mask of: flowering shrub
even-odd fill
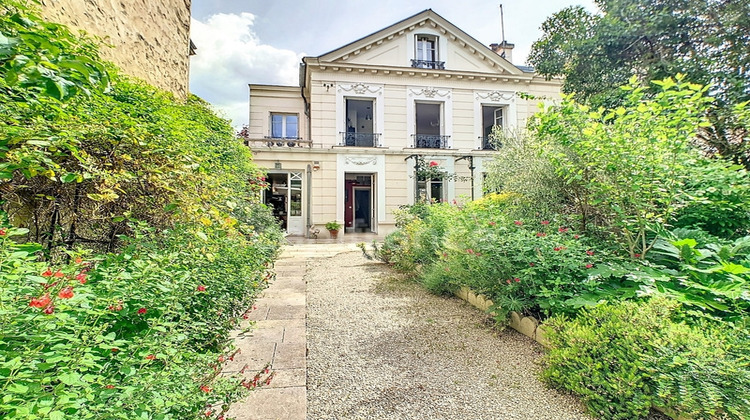
[[[52,266],[36,257],[37,244],[17,244],[13,238],[27,233],[22,229],[5,227],[0,238],[0,386],[4,390],[0,404],[0,417],[10,419],[61,418],[191,418],[210,410],[220,416],[229,403],[241,396],[240,378],[217,376],[224,362],[234,356],[228,341],[228,332],[251,306],[254,296],[269,281],[265,272],[275,254],[275,239],[259,235],[253,236],[211,234],[206,241],[185,228],[178,228],[164,235],[155,235],[147,230],[125,241],[129,244],[118,254],[88,255],[84,252],[71,254],[68,264]]]

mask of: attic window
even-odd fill
[[[444,62],[439,61],[438,52],[438,37],[434,35],[417,34],[415,42],[415,59],[412,59],[412,67],[418,68],[439,69],[444,69]]]

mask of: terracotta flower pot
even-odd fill
[[[329,230],[330,235],[331,239],[337,239],[339,230]]]

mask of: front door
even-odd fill
[[[371,232],[375,231],[374,221],[375,219],[375,211],[373,195],[374,187],[374,178],[373,174],[345,173],[345,180],[344,214],[345,228],[347,233],[358,232]]]
[[[283,173],[269,173],[267,177],[269,185],[265,192],[264,201],[272,210],[282,229],[292,235],[304,235],[304,230],[302,190],[302,172],[285,172]]]

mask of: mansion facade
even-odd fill
[[[482,196],[485,168],[499,145],[490,138],[496,125],[509,130],[524,127],[528,118],[536,111],[539,101],[560,98],[560,80],[545,80],[529,68],[511,64],[512,43],[486,46],[429,9],[321,56],[302,58],[299,86],[249,85],[249,123],[244,135],[257,164],[267,170],[269,187],[264,193],[264,199],[290,235],[308,235],[313,225],[326,237],[325,224],[333,220],[343,225],[342,233],[373,232],[383,235],[395,229],[393,210],[423,200],[465,201]],[[455,176],[424,178],[416,175],[425,165]]]

